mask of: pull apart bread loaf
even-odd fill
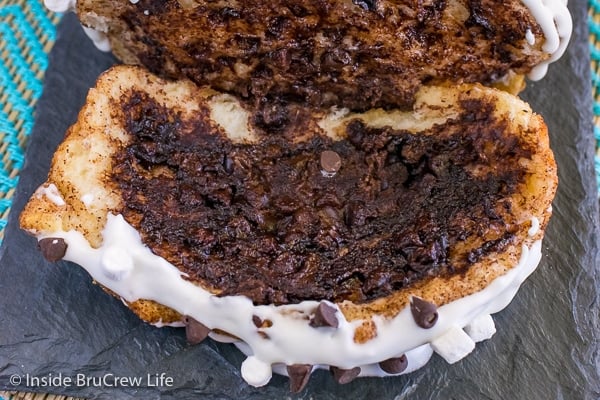
[[[548,63],[560,57],[566,46],[571,30],[571,19],[564,0],[303,0],[254,0],[232,1],[182,0],[76,0],[76,10],[79,18],[102,48],[111,49],[123,62],[143,65],[155,73],[172,78],[188,78],[199,84],[265,102],[271,107],[274,100],[295,100],[313,105],[347,107],[354,110],[365,110],[375,107],[393,108],[410,106],[422,84],[438,85],[442,82],[495,84],[507,87],[514,93],[523,88],[523,75],[542,77]],[[71,0],[45,0],[48,5],[62,11],[75,2]]]
[[[242,365],[242,377],[253,386],[266,385],[274,371],[290,376],[291,390],[300,391],[315,368],[329,368],[337,382],[346,383],[358,376],[385,376],[410,372],[424,365],[435,351],[452,364],[472,351],[476,342],[489,338],[496,331],[490,315],[504,308],[540,260],[542,236],[550,215],[557,182],[556,169],[544,122],[525,102],[505,92],[471,83],[452,87],[422,86],[410,110],[372,109],[361,114],[342,109],[323,110],[290,103],[286,109],[287,123],[276,130],[262,126],[257,105],[188,81],[166,81],[137,66],[117,66],[103,74],[54,157],[48,179],[33,195],[20,217],[21,227],[36,237],[45,257],[53,261],[64,259],[80,264],[109,293],[122,299],[138,316],[152,324],[187,326],[188,339],[195,343],[209,336],[218,341],[234,342],[248,357]]]

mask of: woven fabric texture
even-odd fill
[[[24,147],[34,122],[34,106],[43,89],[43,75],[48,63],[48,53],[55,39],[56,27],[59,17],[45,9],[41,0],[28,0],[16,1],[0,0],[0,242],[1,242],[14,191],[23,162]]]
[[[0,400],[83,400],[83,399],[71,397],[67,397],[58,395],[46,394],[39,393],[17,392],[0,392]]]
[[[590,48],[592,76],[592,88],[594,100],[593,110],[594,114],[594,133],[596,140],[596,146],[595,167],[598,186],[598,194],[600,198],[600,0],[589,0],[589,5],[588,22],[590,34]]]

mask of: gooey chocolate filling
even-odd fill
[[[304,1],[279,0],[209,1],[142,0],[140,4],[124,2],[117,7],[101,7],[93,13],[107,19],[110,31],[122,45],[154,73],[172,78],[188,78],[200,85],[205,85],[255,100],[267,99],[270,105],[281,97],[318,106],[341,106],[361,110],[377,107],[391,108],[411,106],[420,85],[447,81],[491,83],[499,80],[510,71],[524,75],[547,56],[538,48],[543,40],[541,28],[522,1],[465,0],[461,1],[334,0]],[[276,124],[283,122],[268,112],[264,122]],[[525,38],[528,32],[536,37],[534,46],[529,45]]]
[[[347,139],[336,141],[318,134],[301,143],[290,142],[288,134],[262,132],[259,144],[234,144],[209,119],[207,109],[188,121],[143,94],[132,92],[121,103],[131,144],[114,156],[112,177],[120,188],[124,201],[123,215],[141,234],[144,242],[156,254],[168,260],[194,280],[200,280],[223,295],[246,295],[256,304],[288,304],[310,299],[364,302],[387,295],[430,276],[449,276],[466,271],[468,267],[489,253],[501,250],[514,239],[514,227],[508,224],[509,197],[525,177],[517,161],[530,153],[515,137],[505,137],[506,123],[492,119],[490,105],[475,101],[462,103],[465,111],[455,119],[417,135],[401,130],[369,128],[356,119],[347,126]],[[336,152],[342,162],[334,175],[322,173],[321,156],[324,151]]]

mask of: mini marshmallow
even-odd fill
[[[456,326],[453,326],[444,334],[430,343],[434,351],[445,359],[450,365],[460,360],[470,353],[475,347],[475,342],[463,330]]]
[[[260,387],[266,385],[270,380],[272,376],[272,369],[270,365],[261,361],[254,356],[250,356],[242,363],[241,368],[241,372],[243,379],[251,385],[256,387]]]
[[[114,246],[110,246],[103,252],[101,262],[104,275],[110,279],[116,281],[120,281],[130,273],[134,268],[134,262],[129,253],[120,247]]]
[[[475,343],[480,342],[489,339],[494,335],[496,331],[495,324],[490,314],[485,314],[477,317],[465,326],[464,330]]]

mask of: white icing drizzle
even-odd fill
[[[38,198],[44,196],[54,204],[60,207],[67,205],[64,200],[57,187],[53,184],[44,185],[39,187],[36,191],[34,195]]]
[[[185,327],[185,323],[182,321],[168,323],[164,323],[161,318],[159,321],[150,324],[158,328],[167,327]],[[125,302],[124,303],[127,307],[127,303]]]
[[[445,355],[454,352],[453,360],[466,354],[464,343],[451,340],[449,345],[440,346],[439,338],[468,325],[478,318],[501,310],[509,303],[526,277],[536,268],[541,256],[541,241],[537,241],[529,248],[523,246],[519,264],[504,275],[496,279],[485,289],[438,308],[438,321],[431,330],[417,327],[408,306],[392,319],[374,317],[378,335],[364,344],[356,344],[353,339],[355,329],[362,321],[347,322],[338,311],[339,328],[316,328],[309,326],[308,319],[319,303],[313,300],[291,305],[253,305],[251,300],[243,296],[218,297],[182,278],[182,273],[173,265],[152,253],[141,241],[139,234],[119,215],[109,214],[103,234],[103,245],[93,249],[82,234],[76,231],[47,233],[42,237],[61,237],[68,245],[64,259],[77,263],[87,270],[94,279],[129,302],[139,299],[153,300],[172,308],[182,314],[190,316],[212,329],[218,328],[241,339],[236,345],[252,358],[244,364],[242,375],[251,385],[262,385],[269,381],[272,367],[278,372],[286,369],[282,366],[294,364],[310,364],[322,369],[332,365],[342,368],[361,366],[361,376],[373,375],[386,376],[376,363],[405,353],[410,367],[404,373],[410,372],[425,364],[433,352],[431,343],[437,341],[436,351]],[[260,334],[252,321],[253,316],[272,321],[272,325],[261,329],[268,337]],[[224,335],[210,335],[217,340]],[[117,260],[124,260],[119,267]],[[459,351],[451,346],[460,346]]]
[[[528,235],[531,236],[533,236],[539,231],[540,225],[538,218],[534,217],[531,220],[531,226],[528,231]]]
[[[87,36],[91,39],[94,44],[100,51],[107,52],[111,52],[111,45],[109,40],[107,34],[98,30],[90,28],[83,26],[83,29]]]
[[[528,8],[544,33],[545,41],[542,48],[546,53],[550,54],[550,58],[535,66],[527,76],[533,80],[540,80],[545,76],[549,64],[557,60],[563,55],[571,36],[572,30],[572,18],[567,6],[567,0],[522,0],[523,4]]]
[[[111,52],[111,45],[106,33],[98,30],[82,26],[83,29],[86,34],[100,51],[107,52]],[[50,10],[54,12],[61,13],[72,11],[76,11],[77,0],[44,0],[44,5]],[[140,0],[130,0],[134,4]]]
[[[527,29],[525,37],[528,44],[532,46],[535,44],[535,36],[531,30],[529,29]]]
[[[63,13],[69,11],[74,11],[76,8],[77,0],[44,0],[44,5],[50,10],[54,12]]]

